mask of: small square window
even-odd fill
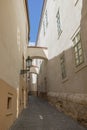
[[[12,105],[12,97],[8,97],[7,102],[7,109],[11,109]]]
[[[48,13],[46,9],[45,13],[45,17],[46,23],[46,29],[48,25]]]

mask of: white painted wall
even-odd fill
[[[66,0],[47,0],[47,3],[44,11],[43,12],[43,17],[42,21],[43,21],[45,16],[44,15],[46,9],[47,9],[48,15],[48,27],[47,27],[45,36],[44,37],[43,28],[43,24],[41,24],[41,27],[39,35],[37,41],[37,47],[38,45],[40,46],[44,46],[48,47],[48,58],[50,59],[59,54],[64,50],[65,50],[71,47],[72,46],[72,42],[71,38],[73,34],[74,34],[76,30],[80,25],[81,16],[82,4],[82,0],[79,0],[76,6],[75,5],[76,0],[67,0],[67,3]],[[59,8],[60,13],[60,17],[62,33],[59,39],[58,38],[57,28],[56,15]]]

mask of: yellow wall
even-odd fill
[[[27,43],[28,41],[26,40],[27,36],[26,30],[27,26],[25,16],[24,14],[23,1],[20,2],[16,0],[11,1],[7,0],[8,1],[2,0],[2,2],[0,2],[0,14],[1,18],[0,23],[0,56],[1,61],[0,64],[0,74],[1,72],[0,78],[5,79],[5,81],[6,81],[14,87],[17,88],[19,85],[19,77],[20,69],[22,69],[22,56],[23,54],[26,59],[26,53]]]
[[[19,114],[23,109],[24,108],[26,108],[27,102],[27,98],[28,94],[26,93],[28,93],[27,89],[27,85],[22,76],[20,76],[20,81],[19,94],[19,108],[18,106],[19,110]]]
[[[8,130],[9,127],[13,122],[16,118],[16,112],[17,108],[16,110],[17,103],[16,105],[17,97],[16,99],[17,96],[16,89],[14,88],[4,81],[0,79],[0,130]],[[12,98],[12,100],[11,105],[9,109],[7,107],[8,101],[8,97],[11,96]]]

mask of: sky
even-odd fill
[[[30,42],[34,44],[36,41],[38,30],[40,19],[41,13],[43,2],[43,0],[28,0],[28,7],[29,11],[30,25]]]

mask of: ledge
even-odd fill
[[[8,112],[6,115],[6,116],[10,116],[14,114],[12,112]]]
[[[62,79],[62,83],[66,83],[64,82],[68,81],[68,77],[64,78],[66,79]]]
[[[82,64],[76,67],[75,68],[75,73],[76,73],[85,68],[86,66],[87,68],[87,64],[86,63],[82,63]]]

